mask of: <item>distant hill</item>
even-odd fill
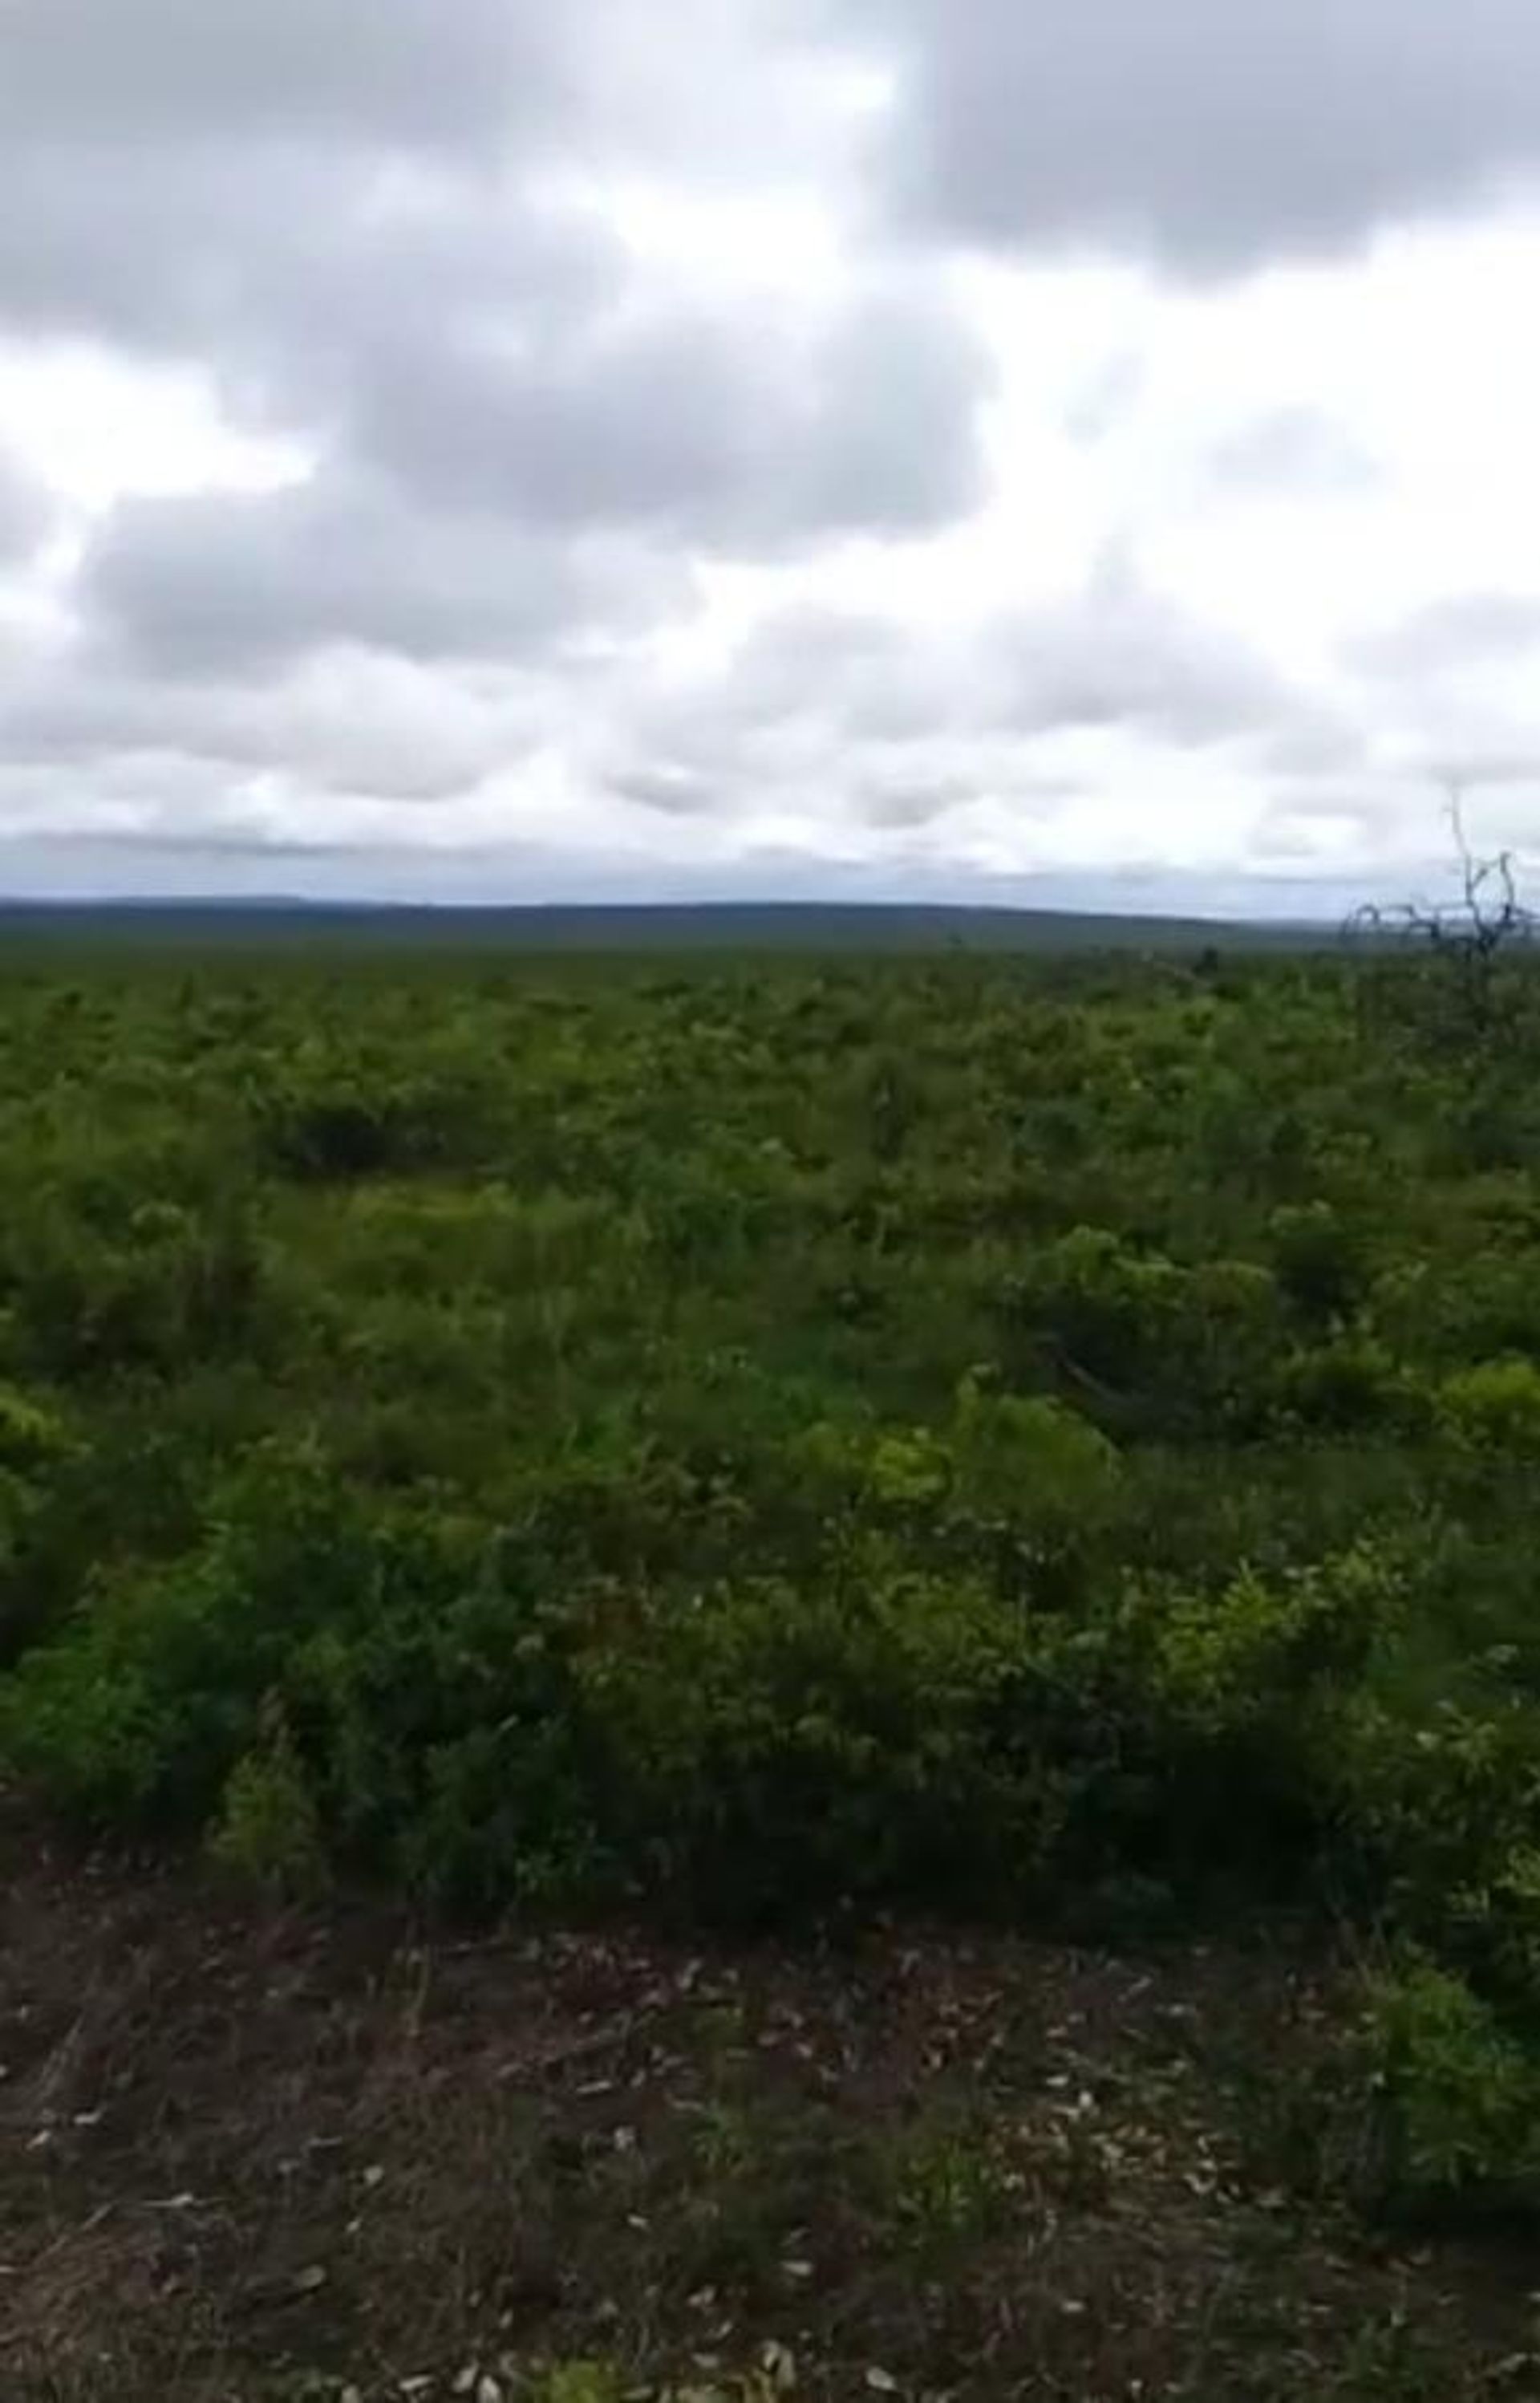
[[[0,900],[0,942],[32,939],[242,947],[333,942],[533,951],[766,951],[921,952],[958,950],[1004,952],[1103,950],[1170,951],[1207,947],[1288,950],[1331,942],[1336,931],[1323,924],[900,904],[744,903],[520,906],[380,905],[271,899],[148,899],[79,901]]]

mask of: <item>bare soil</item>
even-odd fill
[[[1142,1960],[897,1925],[825,1949],[712,1948],[621,1930],[509,1930],[468,1943],[364,1906],[298,1914],[251,1907],[183,1867],[74,1859],[13,1828],[0,1849],[0,2394],[10,2403],[218,2403],[590,2396],[1046,2397],[1056,2403],[1279,2403],[1284,2397],[1472,2399],[1540,2396],[1540,2256],[1516,2242],[1377,2236],[1331,2200],[1291,2185],[1278,2139],[1299,2073],[1332,2010],[1329,1987],[1283,1952],[1190,1950]]]

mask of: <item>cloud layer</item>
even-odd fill
[[[905,63],[904,102],[889,162],[901,199],[945,228],[1013,248],[1041,242],[1148,249],[1174,267],[1207,274],[1353,243],[1378,224],[1479,201],[1540,160],[1540,21],[1526,0],[1468,0],[1457,10],[1430,0],[1263,0],[1248,8],[1228,0],[1042,0],[1029,8],[1010,0],[850,0],[875,40],[892,40]]]
[[[1525,0],[1299,0],[1299,5],[972,0],[679,0],[664,43],[648,0],[519,1],[0,0],[0,885],[645,895],[648,891],[1130,894],[1290,907],[1422,868],[1439,844],[1436,777],[1470,776],[1493,840],[1525,842],[1540,755],[1540,494],[1530,463],[1540,369],[1526,326],[1540,236],[1540,22]]]

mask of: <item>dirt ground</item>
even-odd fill
[[[465,1942],[360,1906],[284,1914],[242,1903],[186,1868],[68,1859],[14,1830],[0,1854],[0,2394],[7,2403],[374,2403],[383,2397],[603,2403],[613,2397],[1050,2397],[1054,2403],[1280,2403],[1283,2397],[1440,2402],[1540,2396],[1540,2247],[1379,2235],[1288,2179],[1285,2104],[1326,2007],[1320,1985],[1283,1953],[1191,1952],[1136,1960],[895,1925],[837,1949],[711,1949],[620,1931],[518,1931]]]

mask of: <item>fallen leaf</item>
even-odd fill
[[[797,2368],[794,2355],[786,2346],[771,2340],[763,2346],[760,2358],[763,2371],[774,2390],[779,2393],[789,2393],[797,2385]]]

